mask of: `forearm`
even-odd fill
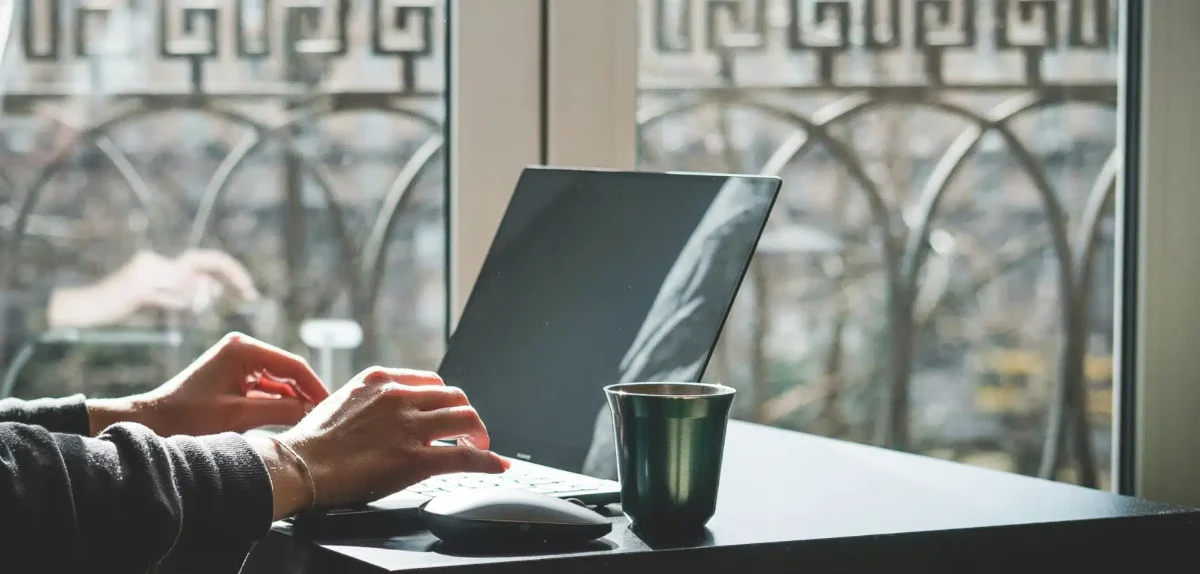
[[[8,423],[0,424],[0,509],[0,553],[8,564],[34,564],[42,571],[66,571],[77,557],[104,571],[146,571],[173,551],[208,551],[236,558],[267,531],[272,511],[271,487],[264,464],[245,441],[237,436],[159,438],[141,425],[119,425],[108,429],[96,439],[53,433],[37,426]],[[55,552],[48,554],[41,551],[46,540],[55,540]]]
[[[88,328],[110,324],[120,318],[125,311],[110,303],[100,303],[112,299],[104,295],[110,287],[100,284],[80,287],[60,287],[52,290],[47,300],[46,321],[47,328]]]

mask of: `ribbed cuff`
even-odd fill
[[[84,395],[75,395],[64,398],[40,399],[25,401],[10,399],[0,401],[0,421],[40,426],[51,432],[74,434],[86,436],[90,434],[90,422]]]
[[[226,433],[218,435],[201,437],[196,439],[208,448],[218,471],[223,499],[221,503],[226,519],[222,523],[226,525],[228,535],[238,540],[250,542],[259,540],[268,533],[274,515],[272,486],[265,463],[245,438],[237,433]]]

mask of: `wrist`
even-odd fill
[[[85,402],[89,419],[89,428],[90,436],[95,436],[111,425],[122,422],[133,422],[142,423],[143,414],[137,400],[131,397],[111,399],[90,399]]]
[[[267,469],[272,486],[273,506],[273,520],[281,520],[313,506],[315,492],[313,492],[311,479],[303,462],[294,453],[283,447],[272,438],[257,436],[248,438],[249,442],[262,459]]]

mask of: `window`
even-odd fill
[[[431,366],[469,290],[520,168],[528,164],[766,172],[785,176],[785,191],[707,376],[741,388],[738,417],[1030,474],[1196,504],[1200,434],[1188,430],[1200,400],[1192,359],[1200,332],[1189,246],[1200,243],[1194,133],[1200,133],[1193,27],[1200,3],[1127,0],[553,0],[305,0],[117,2],[23,0],[6,4],[0,156],[0,288],[31,287],[37,278],[68,287],[104,275],[143,247],[174,255],[190,245],[224,249],[245,261],[266,296],[253,306],[210,305],[199,313],[140,314],[135,322],[46,336],[10,392],[33,397],[73,391],[52,374],[88,372],[88,393],[117,394],[117,381],[155,382],[221,332],[236,327],[279,341],[342,376],[372,361]],[[324,356],[301,339],[299,326],[314,318],[348,319],[364,329],[361,344]]]
[[[991,1],[846,0],[837,2],[779,1],[632,0],[614,3],[609,16],[632,26],[636,52],[609,47],[610,58],[599,63],[552,25],[550,54],[608,70],[637,97],[632,111],[591,113],[634,125],[637,150],[628,157],[597,148],[592,156],[621,167],[769,173],[784,177],[784,190],[706,377],[739,387],[738,416],[745,419],[1096,487],[1115,487],[1112,477],[1117,300],[1116,276],[1125,253],[1117,241],[1125,223],[1117,217],[1125,146],[1122,138],[1125,6],[1117,0]],[[587,83],[564,64],[551,67],[551,87]],[[605,22],[593,12],[586,21]]]
[[[689,163],[719,167],[740,160],[743,169],[761,171],[767,165],[759,148],[804,148],[791,162],[809,169],[787,179],[784,204],[802,203],[803,211],[775,213],[775,237],[797,237],[816,245],[812,233],[777,233],[781,222],[844,234],[873,214],[851,177],[844,205],[829,202],[851,174],[845,168],[862,165],[860,178],[886,183],[899,177],[924,187],[949,146],[946,113],[918,113],[937,100],[967,107],[996,105],[1024,90],[1036,109],[1050,96],[1063,104],[1013,121],[1013,136],[1029,152],[1024,159],[998,134],[985,134],[951,182],[935,218],[929,220],[919,304],[928,306],[931,294],[962,289],[964,278],[980,277],[968,261],[994,266],[1008,259],[1022,263],[1004,275],[981,286],[980,295],[939,321],[933,339],[924,331],[911,347],[910,391],[929,370],[953,374],[961,382],[953,391],[966,410],[918,414],[915,404],[931,399],[909,392],[909,414],[882,418],[878,400],[870,416],[859,413],[859,441],[880,442],[908,422],[910,450],[930,443],[912,442],[939,419],[991,420],[984,407],[1046,400],[1021,386],[1037,384],[1031,376],[1008,377],[1008,391],[990,392],[1000,376],[978,373],[967,352],[979,348],[1021,350],[1007,332],[983,320],[1023,294],[1058,313],[1031,314],[1064,340],[1061,292],[1049,281],[1063,260],[1043,252],[1021,256],[1021,251],[975,252],[969,261],[958,251],[971,246],[957,239],[1015,237],[1014,229],[1047,232],[1052,225],[1036,191],[1044,185],[1076,210],[1063,212],[1070,229],[1072,254],[1079,252],[1080,196],[1092,193],[1106,178],[1118,183],[1097,218],[1088,304],[1073,315],[1085,336],[1073,354],[1075,421],[1088,412],[1087,427],[1063,421],[1072,442],[1059,450],[1057,478],[1088,483],[1073,453],[1088,445],[1095,456],[1095,485],[1108,484],[1121,492],[1197,505],[1200,434],[1191,431],[1199,403],[1194,341],[1200,340],[1200,315],[1192,304],[1198,282],[1190,248],[1200,242],[1200,163],[1193,161],[1200,112],[1191,94],[1200,89],[1200,71],[1192,63],[1200,5],[1192,2],[957,0],[847,1],[558,0],[550,6],[548,108],[549,157],[556,162],[625,168]],[[768,361],[841,328],[843,359],[853,344],[863,345],[871,322],[861,320],[856,332],[825,314],[824,331],[777,307],[756,306],[753,276],[739,297],[737,314],[722,343],[737,377],[760,397],[790,396],[809,416],[800,425],[818,431],[820,386],[831,379],[806,378],[790,389]],[[794,254],[772,253],[757,263],[787,288],[829,293],[829,279],[851,274],[821,258],[806,270]],[[1001,365],[1048,368],[1053,387],[1066,364],[1045,352],[1010,354]],[[843,141],[843,154],[795,129],[795,119],[831,120],[827,136]],[[1040,472],[1049,423],[1046,411],[1017,440],[1037,447]],[[649,142],[644,123],[676,102],[674,134],[665,117]],[[858,300],[879,306],[887,293],[880,282],[857,292]],[[894,234],[921,220],[889,204]],[[1013,451],[972,458],[980,464],[1013,468]],[[766,329],[755,329],[756,312],[768,311]],[[863,371],[863,363],[834,365],[846,372]],[[1004,209],[1009,217],[988,218],[985,209]],[[933,455],[960,457],[953,449],[935,448]],[[1003,427],[981,437],[995,445]],[[977,78],[952,84],[953,72]],[[1103,463],[1112,456],[1116,481]],[[580,93],[589,94],[588,105],[576,104]],[[1010,42],[997,42],[997,31],[1010,35]],[[776,290],[767,289],[767,302],[774,305]],[[930,82],[930,73],[941,73],[942,83]],[[942,66],[924,64],[940,54]],[[664,107],[648,107],[655,100],[668,100]],[[924,13],[919,33],[914,15]]]
[[[654,0],[639,3],[639,166],[647,168],[773,173],[785,178],[785,188],[708,375],[743,389],[742,418],[1013,471],[1104,487],[1109,485],[1113,327],[1111,310],[1088,302],[1112,300],[1112,205],[1121,150],[1116,142],[1119,58],[1116,2],[701,2]]]
[[[461,271],[448,263],[460,228],[486,234],[491,188],[512,184],[521,166],[539,161],[538,89],[539,70],[522,63],[536,60],[540,14],[536,2],[450,4],[445,0],[266,0],[115,2],[24,0],[5,4],[0,165],[0,223],[3,227],[1,280],[6,291],[32,293],[94,285],[146,250],[170,258],[197,248],[227,253],[248,269],[262,297],[249,303],[224,293],[197,293],[179,309],[150,309],[101,321],[73,314],[7,349],[4,396],[123,395],[161,383],[226,331],[238,329],[306,355],[331,380],[345,380],[356,370],[376,363],[436,368],[448,330],[451,291]],[[530,33],[508,38],[490,27],[507,24]],[[161,279],[148,267],[126,289]],[[343,333],[340,342],[325,343],[331,330]]]

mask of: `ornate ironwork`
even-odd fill
[[[923,310],[933,233],[940,228],[947,196],[969,163],[994,152],[980,151],[986,138],[999,138],[1012,169],[1025,175],[1049,230],[1046,250],[1055,264],[1062,334],[1057,373],[1042,423],[1045,428],[1036,473],[1054,478],[1072,457],[1080,483],[1096,485],[1099,472],[1087,417],[1085,364],[1096,281],[1095,268],[1102,227],[1109,217],[1118,169],[1116,150],[1086,168],[1097,172],[1078,219],[1049,173],[1036,142],[1020,135],[1015,126],[1027,117],[1053,110],[1089,107],[1116,111],[1114,1],[902,0],[791,1],[651,0],[641,14],[653,16],[654,51],[642,50],[644,66],[663,72],[658,77],[643,74],[641,127],[643,166],[680,168],[662,156],[682,143],[653,145],[668,124],[685,133],[689,122],[708,126],[691,132],[700,142],[700,157],[720,149],[712,160],[692,159],[689,168],[781,174],[817,152],[823,158],[806,164],[833,163],[843,169],[849,188],[835,193],[860,197],[867,211],[867,229],[834,224],[824,226],[842,240],[878,254],[878,262],[867,266],[881,272],[886,360],[863,380],[878,398],[874,412],[875,432],[857,437],[892,447],[914,449],[910,417],[918,344],[942,304]],[[868,115],[917,109],[959,119],[965,126],[940,156],[932,156],[928,177],[913,182],[914,199],[907,205],[874,174],[870,164],[879,162],[879,139],[863,144],[848,136]],[[768,253],[759,252],[751,281],[742,292],[755,306],[726,330],[725,339],[733,340],[738,322],[750,330],[749,378],[753,388],[751,415],[769,423],[783,416],[774,403],[793,403],[797,393],[812,392],[812,385],[801,385],[779,394],[770,391],[766,337],[782,308],[771,284],[789,279]],[[787,204],[813,189],[803,183],[788,184],[771,226],[787,226],[806,208]],[[1109,57],[1109,67],[1078,72],[1059,62],[1057,75],[1048,75],[1046,62],[1089,52]],[[770,153],[736,153],[747,143],[734,144],[736,128],[752,122]],[[827,364],[844,363],[843,317],[821,361]],[[827,275],[829,283],[852,281],[851,263],[840,255],[843,272]],[[786,138],[767,136],[780,125],[795,130]],[[952,301],[984,288],[971,283]],[[746,381],[728,370],[712,376]],[[787,74],[792,65],[815,74]],[[864,64],[874,73],[853,75]],[[778,75],[763,84],[765,69]],[[865,237],[878,237],[878,243],[860,244]],[[785,183],[804,177],[794,170]],[[813,305],[829,306],[830,294]]]
[[[14,184],[7,199],[16,214],[4,242],[0,281],[12,285],[45,191],[66,172],[84,169],[98,157],[110,165],[115,176],[132,192],[137,210],[149,211],[160,196],[139,170],[144,168],[116,143],[114,134],[146,120],[170,125],[184,113],[201,113],[215,121],[243,127],[245,135],[221,154],[215,170],[195,198],[196,208],[183,247],[209,243],[214,219],[231,200],[230,189],[241,173],[252,166],[275,161],[288,184],[284,186],[285,203],[300,204],[306,189],[315,189],[323,198],[338,268],[315,284],[305,278],[304,247],[285,241],[289,293],[281,296],[291,323],[326,312],[338,297],[346,295],[351,314],[365,326],[368,339],[358,360],[378,361],[380,322],[375,313],[397,222],[413,209],[417,187],[432,185],[430,169],[442,155],[444,73],[433,61],[441,32],[433,26],[443,18],[443,2],[431,0],[320,1],[316,0],[183,0],[141,1],[83,0],[75,4],[26,0],[18,11],[20,51],[11,52],[4,109],[9,116],[58,123],[74,135],[40,162],[23,189]],[[303,130],[319,129],[333,119],[382,112],[407,122],[409,154],[398,163],[383,163],[398,170],[390,185],[379,193],[379,206],[361,232],[350,227],[351,212],[374,208],[346,203],[324,158],[304,148]],[[109,87],[102,65],[144,61],[153,89]],[[377,65],[395,62],[393,82],[328,84],[338,67]],[[161,249],[180,248],[177,232],[157,228],[155,218],[148,218],[147,242]],[[88,101],[93,110],[80,122],[43,104]],[[80,65],[91,73],[50,82],[23,82],[42,71],[69,72]],[[282,231],[289,237],[310,226],[311,210],[304,209]],[[133,42],[113,31],[140,27],[152,32],[147,41]],[[278,72],[244,74],[245,66],[272,64]],[[221,82],[223,75],[238,78],[233,91]],[[178,76],[175,62],[182,62],[188,73]],[[7,176],[25,166],[9,163]],[[102,91],[95,99],[85,96],[89,89]],[[342,148],[349,142],[327,141]]]
[[[416,90],[416,63],[433,55],[436,42],[434,24],[443,2],[435,0],[200,0],[82,0],[71,6],[55,0],[24,0],[20,16],[22,53],[25,61],[63,64],[109,58],[139,59],[150,56],[150,47],[156,44],[159,58],[190,62],[195,91],[202,91],[207,69],[223,60],[258,61],[298,54],[331,62],[347,59],[351,43],[349,28],[359,20],[368,28],[370,56],[395,59],[402,64],[399,91]],[[153,31],[154,43],[137,42],[124,35],[98,37],[96,30],[106,31],[106,23],[152,14],[155,21]]]
[[[990,51],[992,55],[1021,54],[1025,69],[1019,82],[1023,85],[1044,83],[1042,64],[1047,54],[1086,51],[1111,52],[1115,35],[1112,25],[1113,3],[1105,0],[866,0],[651,0],[652,10],[642,12],[654,17],[654,57],[711,57],[719,60],[724,69],[769,52],[801,57],[795,61],[816,70],[816,82],[804,81],[805,87],[816,88],[849,85],[838,76],[838,63],[867,54],[907,53],[921,61],[924,76],[912,82],[923,86],[955,83],[944,78],[944,63],[949,56]],[[784,41],[774,42],[777,9],[783,9]],[[980,8],[991,4],[990,12]]]

